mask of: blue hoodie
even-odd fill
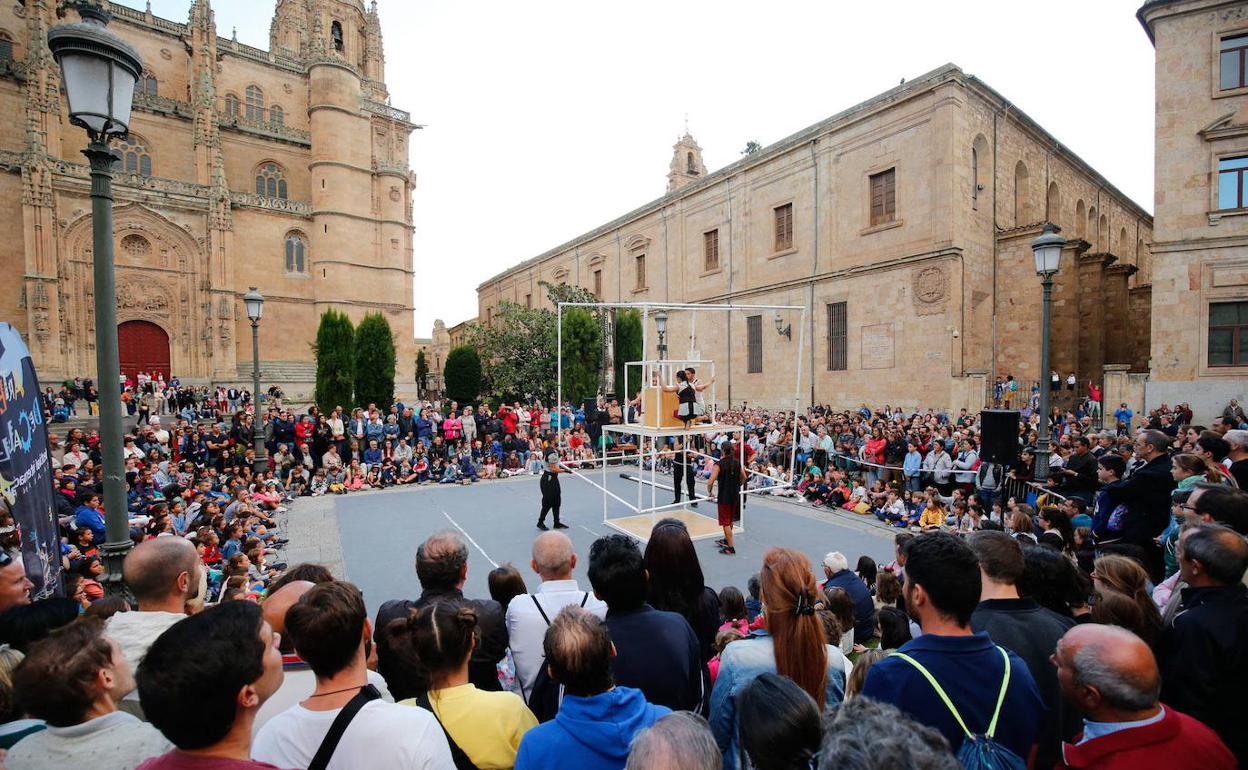
[[[554,720],[537,726],[524,735],[516,757],[515,770],[537,769],[544,770],[622,770],[626,764],[632,739],[640,731],[650,726],[660,717],[670,712],[667,707],[649,704],[640,690],[627,687],[617,687],[613,690],[591,697],[565,696]]]

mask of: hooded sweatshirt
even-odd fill
[[[524,735],[516,759],[515,770],[537,769],[544,770],[621,770],[626,764],[632,739],[640,731],[650,726],[660,717],[670,712],[667,707],[649,704],[640,690],[626,687],[617,687],[607,692],[589,697],[566,695],[554,720],[537,726]]]

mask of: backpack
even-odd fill
[[[527,704],[539,723],[543,723],[553,720],[558,712],[564,695],[564,687],[549,676],[544,657],[543,662],[539,669],[529,693]],[[537,600],[535,595],[529,594],[531,599],[549,628],[551,622],[545,611]],[[590,593],[585,592],[579,606],[583,608],[587,602]]]
[[[1011,665],[1007,651],[997,646],[1004,660],[1004,676],[993,715],[985,733],[976,734],[970,731],[949,697],[931,673],[917,661],[905,653],[895,652],[891,655],[901,658],[916,668],[927,680],[950,711],[966,736],[955,756],[965,770],[1026,770],[1026,762],[1014,752],[996,741],[994,735],[1011,676]]]

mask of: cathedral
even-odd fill
[[[254,285],[266,298],[260,330],[260,367],[264,384],[281,383],[295,400],[312,392],[315,368],[312,346],[321,313],[332,307],[358,321],[367,313],[382,312],[396,335],[397,393],[414,390],[412,199],[414,176],[408,166],[408,139],[415,128],[408,113],[391,106],[385,82],[382,35],[375,1],[367,9],[360,0],[276,0],[268,51],[220,35],[209,0],[192,0],[185,24],[112,2],[110,29],[140,52],[145,69],[136,87],[129,137],[113,145],[120,155],[114,177],[118,331],[123,373],[158,372],[191,383],[251,382],[251,334],[241,297]],[[22,330],[44,382],[95,374],[93,256],[85,131],[69,124],[57,67],[45,43],[50,26],[77,20],[72,10],[60,19],[53,0],[28,0],[0,6],[0,110],[13,117],[0,122],[0,219],[10,223],[0,249],[0,317]]]

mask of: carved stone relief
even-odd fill
[[[947,303],[949,290],[949,277],[946,269],[942,266],[938,265],[921,268],[916,268],[913,274],[912,283],[912,293],[916,314],[921,315],[930,315],[944,312]]]

